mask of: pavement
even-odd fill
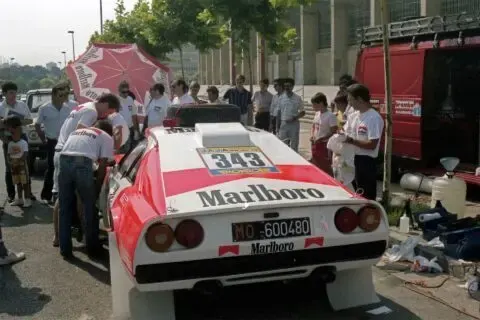
[[[108,258],[98,262],[91,262],[80,247],[75,247],[77,259],[72,263],[67,262],[60,258],[58,249],[52,247],[52,208],[36,202],[33,207],[25,210],[7,205],[1,221],[4,239],[8,249],[26,252],[26,260],[10,267],[0,267],[0,319],[70,320],[105,320],[111,318],[110,280],[108,268]],[[389,271],[374,267],[372,269],[376,290],[381,299],[379,304],[337,312],[331,311],[326,298],[324,287],[300,281],[289,284],[275,283],[228,288],[217,301],[208,300],[192,292],[178,292],[175,297],[178,320],[231,319],[267,320],[352,319],[392,319],[405,320],[410,319],[461,320],[474,319],[443,304],[415,292],[403,285],[403,281]],[[32,183],[33,192],[38,198],[42,185],[41,178],[35,177]],[[391,312],[387,314],[372,315],[367,312],[380,307],[387,307]],[[6,198],[5,184],[0,184],[0,200]],[[302,142],[300,150],[304,153],[309,140]],[[0,160],[0,172],[4,172],[4,163]],[[306,128],[302,128],[303,136]]]

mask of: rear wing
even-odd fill
[[[422,40],[439,41],[443,39],[458,37],[460,45],[465,36],[480,35],[480,12],[474,12],[470,13],[464,13],[452,15],[415,18],[405,21],[389,23],[388,35],[390,42],[404,42],[409,40],[413,43]],[[358,36],[362,46],[374,45],[383,42],[383,29],[381,25],[366,27],[358,30]]]

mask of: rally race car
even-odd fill
[[[367,200],[353,193],[307,161],[270,133],[241,125],[237,106],[206,106],[199,107],[183,107],[169,112],[172,119],[164,121],[164,126],[148,130],[145,139],[121,159],[108,175],[100,199],[100,209],[104,216],[104,223],[109,229],[110,264],[114,313],[118,316],[129,316],[135,303],[143,305],[138,310],[154,309],[155,319],[175,319],[173,291],[181,289],[202,289],[253,283],[311,277],[313,281],[325,282],[331,306],[337,310],[378,302],[373,285],[371,268],[382,256],[387,246],[388,232],[387,218],[384,209],[376,202]]]

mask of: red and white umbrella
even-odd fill
[[[165,95],[170,96],[170,84],[172,80],[172,72],[169,67],[162,64],[135,44],[93,44],[76,60],[68,65],[67,70],[67,75],[72,83],[76,98],[79,103],[83,103],[96,100],[101,95],[105,93],[118,93],[118,84],[124,80],[128,81],[130,88],[139,103],[144,105],[149,99],[149,90],[154,83],[163,83],[165,87]]]

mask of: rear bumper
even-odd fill
[[[194,282],[198,280],[220,278],[264,272],[268,273],[276,271],[311,267],[321,265],[333,265],[340,263],[358,261],[358,266],[363,266],[362,262],[380,258],[386,250],[387,240],[378,241],[338,246],[294,251],[274,254],[232,257],[159,264],[139,265],[135,268],[135,280],[138,285],[144,285],[153,284],[170,286],[172,282],[182,282],[187,281]]]

